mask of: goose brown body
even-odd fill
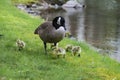
[[[57,30],[53,27],[52,28],[53,24],[52,26],[52,22],[49,21],[47,22],[46,22],[42,24],[35,30],[35,34],[38,34],[42,41],[46,42],[47,43],[56,43],[60,41],[64,38],[65,34],[65,30],[59,29]],[[63,29],[64,29],[64,28],[63,27]]]

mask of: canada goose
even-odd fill
[[[51,21],[47,21],[43,23],[39,26],[38,27],[34,32],[34,34],[38,34],[41,39],[42,40],[44,44],[45,51],[46,55],[47,53],[46,49],[47,47],[46,43],[54,43],[54,46],[56,46],[56,44],[64,38],[66,30],[65,25],[65,19],[63,17],[59,16],[57,17],[55,17],[51,23]]]

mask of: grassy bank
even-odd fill
[[[100,55],[89,47],[84,43],[77,42],[66,38],[58,44],[60,45],[58,46],[64,47],[68,44],[78,45],[81,46],[82,50],[81,56],[80,58],[76,56],[74,57],[69,54],[71,53],[67,53],[67,55],[65,59],[61,58],[57,59],[53,59],[50,55],[44,55],[44,51],[42,42],[39,38],[39,37],[33,34],[33,33],[35,29],[39,24],[43,22],[43,20],[36,17],[34,17],[16,9],[12,4],[10,0],[0,0],[0,34],[4,36],[0,36],[0,80],[120,80],[120,64],[113,60],[112,60],[106,56],[102,56]],[[26,46],[24,50],[20,51],[18,51],[15,45],[15,43],[18,38],[22,39],[26,42]]]
[[[12,0],[12,2],[16,4],[17,2],[17,4],[22,3],[27,4],[33,2],[37,2],[42,0]]]

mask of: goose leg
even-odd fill
[[[57,43],[54,43],[55,48],[59,48],[58,47]]]
[[[45,54],[47,54],[46,48],[47,48],[46,42],[44,42],[44,44]]]
[[[54,46],[58,45],[56,44],[58,43],[54,43]]]

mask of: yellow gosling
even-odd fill
[[[81,50],[80,46],[73,46],[72,51],[72,53],[74,56],[77,55],[80,57]]]
[[[66,52],[71,52],[72,50],[72,48],[73,46],[69,44],[69,46],[68,44],[65,48]]]
[[[58,47],[60,48],[57,48],[53,50],[53,54],[54,54],[59,58],[61,55],[64,59],[66,54],[66,53],[65,49]]]
[[[16,41],[16,46],[17,46],[19,51],[23,49],[24,47],[25,49],[25,42],[19,39]]]

